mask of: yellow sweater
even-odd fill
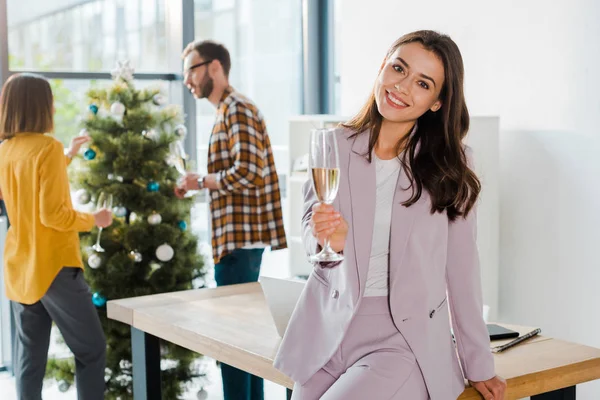
[[[36,133],[20,133],[13,138],[3,141],[0,145],[0,185],[11,224],[6,239],[4,257],[4,274],[7,298],[25,304],[33,304],[42,298],[62,267],[83,267],[78,232],[91,230],[94,225],[94,218],[92,214],[78,212],[73,210],[62,144],[53,137]]]

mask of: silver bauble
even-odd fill
[[[91,195],[90,194],[87,190],[83,189],[80,189],[76,191],[75,196],[77,203],[84,205],[89,203],[91,199]]]
[[[197,396],[198,400],[204,400],[208,399],[208,392],[203,388],[202,388],[197,392]]]
[[[126,110],[125,105],[119,102],[113,102],[110,109],[112,115],[118,117],[123,117],[125,113]]]
[[[159,135],[157,131],[154,129],[148,129],[150,130],[146,130],[142,131],[142,135],[147,139],[151,140],[156,141],[159,139]]]
[[[185,138],[187,134],[187,128],[185,125],[181,124],[175,127],[175,133],[178,137],[183,138]]]
[[[153,96],[152,100],[155,105],[160,106],[164,105],[166,102],[166,97],[161,94],[157,94]]]
[[[123,182],[123,177],[111,173],[107,175],[107,179],[111,180],[112,181],[116,181]]]
[[[98,254],[94,253],[92,253],[88,258],[88,264],[90,268],[94,269],[98,269],[102,264],[102,259]]]
[[[156,256],[160,261],[167,262],[171,260],[173,258],[174,254],[174,250],[170,245],[165,243],[160,246],[156,249]]]
[[[162,218],[161,215],[155,212],[152,213],[152,214],[148,216],[147,220],[150,225],[158,225],[162,222]]]
[[[116,217],[125,217],[127,213],[127,209],[125,207],[119,206],[120,207],[115,207],[113,208],[113,212]]]
[[[133,261],[137,263],[141,262],[142,260],[142,256],[139,252],[134,250],[129,253],[129,258]]]
[[[66,381],[64,380],[62,380],[58,382],[58,390],[62,393],[64,393],[68,391],[71,385]]]

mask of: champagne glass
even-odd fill
[[[170,153],[168,157],[168,163],[176,169],[180,175],[177,182],[179,186],[186,177],[188,171],[187,168],[187,162],[188,156],[185,151],[182,141],[177,141],[170,144]],[[185,197],[192,197],[198,192],[190,190],[186,193]]]
[[[309,166],[312,185],[317,198],[321,203],[332,204],[337,195],[340,176],[338,148],[334,129],[312,129],[309,154]],[[342,261],[344,257],[331,249],[328,237],[321,252],[311,257],[310,260],[314,262],[325,262]]]
[[[98,197],[96,207],[97,211],[101,209],[106,209],[110,210],[112,208],[113,198],[112,194],[108,194],[104,192],[101,192]],[[103,228],[99,226],[99,230],[97,238],[96,244],[92,246],[92,249],[97,252],[105,252],[105,249],[101,247],[100,243],[101,235]]]
[[[180,175],[180,179],[184,177],[187,173],[186,166],[186,162],[187,156],[183,147],[183,145],[180,141],[176,141],[171,143],[169,149],[170,147],[170,152],[169,159],[172,166],[176,168]]]

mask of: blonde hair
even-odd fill
[[[49,83],[43,76],[30,73],[20,73],[11,76],[4,85],[0,94],[0,139],[5,140],[13,137],[18,133],[24,132],[41,133],[48,133],[54,131],[53,110],[53,94]]]

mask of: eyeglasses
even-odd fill
[[[212,59],[210,60],[204,61],[197,64],[195,64],[191,66],[184,72],[184,76],[186,76],[190,73],[189,72],[204,65],[208,64],[213,61]]]

